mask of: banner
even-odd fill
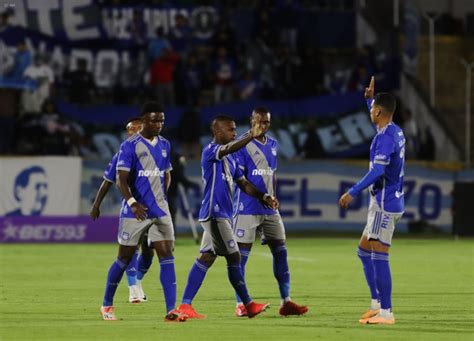
[[[0,162],[0,216],[52,216],[77,215],[79,211],[80,188],[82,169],[81,159],[77,157],[1,157]]]
[[[94,242],[113,242],[117,237],[118,218],[106,217],[100,218],[100,221],[93,222],[89,217],[0,217],[0,243],[71,243]]]
[[[341,209],[338,205],[338,198],[368,172],[368,162],[351,163],[330,161],[298,162],[279,162],[277,177],[277,196],[280,202],[280,211],[288,231],[320,230],[347,231],[362,231],[366,222],[369,196],[365,190],[362,195],[355,199],[348,210]],[[408,222],[424,221],[447,233],[451,231],[452,220],[451,213],[451,194],[456,173],[451,171],[442,171],[423,166],[407,165],[405,175],[405,200],[406,208],[404,216],[397,225],[397,233],[408,233]],[[97,179],[106,165],[105,161],[101,167],[96,167],[93,172],[89,164],[84,173],[88,174],[84,180],[83,185],[81,214],[87,214],[100,183]],[[114,188],[115,193],[104,199],[102,215],[118,215],[120,208],[119,195]],[[190,189],[187,193],[194,216],[197,219],[203,192],[199,185]],[[201,184],[200,166],[196,161],[188,164],[186,171],[189,179],[197,184]],[[178,233],[189,229],[189,225],[183,205],[180,203],[177,216]]]

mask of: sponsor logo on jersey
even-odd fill
[[[386,160],[387,156],[382,154],[379,154],[375,156],[374,159],[377,160]]]
[[[273,176],[274,171],[270,168],[265,168],[267,169],[256,169],[252,170],[252,175],[262,175]]]
[[[155,169],[151,170],[141,170],[138,172],[138,176],[141,177],[149,177],[160,176],[160,177],[164,176],[164,171],[160,171],[156,166]]]

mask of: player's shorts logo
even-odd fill
[[[214,212],[219,212],[220,211],[220,207],[216,204],[214,207]]]
[[[244,209],[244,204],[241,202],[239,206],[239,211],[243,211]]]
[[[165,159],[167,156],[167,151],[166,150],[162,150],[162,155]]]
[[[227,243],[230,249],[231,248],[235,248],[236,245],[234,240],[231,240],[227,241]]]
[[[237,229],[236,236],[242,238],[244,236],[245,232],[245,230],[241,229]]]
[[[122,232],[122,239],[125,240],[129,240],[130,236],[130,234],[126,232]]]

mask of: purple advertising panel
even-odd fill
[[[55,217],[39,216],[31,217],[0,217],[0,243],[73,243],[96,242],[100,243],[105,242],[113,242],[117,241],[118,217],[101,217],[94,222],[89,216],[67,217]]]

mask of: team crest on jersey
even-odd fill
[[[234,240],[231,240],[227,241],[227,243],[230,249],[231,248],[235,248],[236,245]]]
[[[276,148],[271,148],[272,153],[275,157],[277,155],[277,151]]]
[[[245,230],[241,229],[237,229],[236,233],[237,237],[243,238],[242,237],[244,236],[245,232]]]
[[[168,157],[167,156],[167,151],[166,150],[162,150],[162,153],[161,153],[164,158]]]
[[[125,240],[129,240],[130,236],[130,234],[126,232],[122,232],[122,239]]]

